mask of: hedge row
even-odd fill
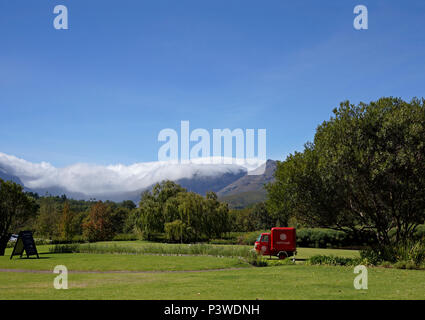
[[[345,248],[362,247],[374,244],[373,243],[373,237],[369,237],[362,239],[357,238],[352,235],[345,233],[345,232],[328,229],[312,228],[303,229],[297,230],[297,246],[303,247],[318,248]]]
[[[348,248],[369,246],[373,244],[371,241],[372,237],[365,239],[357,239],[343,232],[329,229],[311,228],[306,228],[296,230],[297,236],[297,246],[301,247],[320,248]],[[232,233],[223,239],[216,239],[209,242],[213,244],[230,244],[249,245],[253,245],[256,240],[261,233],[271,232],[268,230],[263,230],[261,231],[243,233]]]

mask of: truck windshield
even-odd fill
[[[257,240],[255,241],[260,242],[261,238],[262,235],[260,234],[257,239]]]

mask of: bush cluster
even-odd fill
[[[373,244],[373,237],[363,238],[363,239],[354,237],[354,236],[341,231],[331,230],[333,229],[309,228],[297,230],[297,246],[303,247],[318,248],[349,248],[362,247],[367,246]]]
[[[417,269],[425,267],[425,240],[421,240],[417,241],[410,241],[392,246],[381,247],[375,246],[361,251],[360,253],[361,257],[366,264],[377,265],[386,265],[390,264],[402,269]]]
[[[306,260],[306,264],[311,265],[322,265],[343,266],[355,266],[361,264],[362,260],[358,258],[352,258],[342,257],[330,255],[331,256],[321,255],[315,255]]]
[[[297,246],[311,248],[356,248],[368,246],[373,244],[373,237],[366,239],[359,239],[340,231],[328,229],[314,228],[306,228],[304,229],[297,229]],[[249,245],[253,245],[260,234],[270,232],[270,230],[259,230],[259,231],[240,233],[233,232],[228,234],[228,236],[218,239],[211,240],[210,243],[219,244],[230,244]]]
[[[306,260],[306,264],[311,265],[326,265],[345,266],[366,265],[386,267],[392,267],[400,269],[425,269],[425,241],[413,241],[394,246],[380,247],[374,247],[363,250],[360,251],[360,258],[348,258],[335,256],[315,255]]]

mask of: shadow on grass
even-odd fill
[[[50,257],[40,257],[38,258],[34,256],[29,257],[25,257],[23,256],[22,258],[18,257],[15,257],[10,260],[41,260],[50,259]],[[39,255],[41,255],[40,253]]]

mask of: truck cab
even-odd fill
[[[276,256],[280,259],[284,259],[291,256],[295,256],[296,252],[296,233],[295,228],[281,228],[276,227],[272,228],[270,233],[262,233],[257,239],[254,247],[257,253],[263,255]]]
[[[270,246],[271,234],[269,233],[263,233],[261,234],[260,234],[255,243],[255,250],[256,250],[258,254],[266,255],[270,255]]]

